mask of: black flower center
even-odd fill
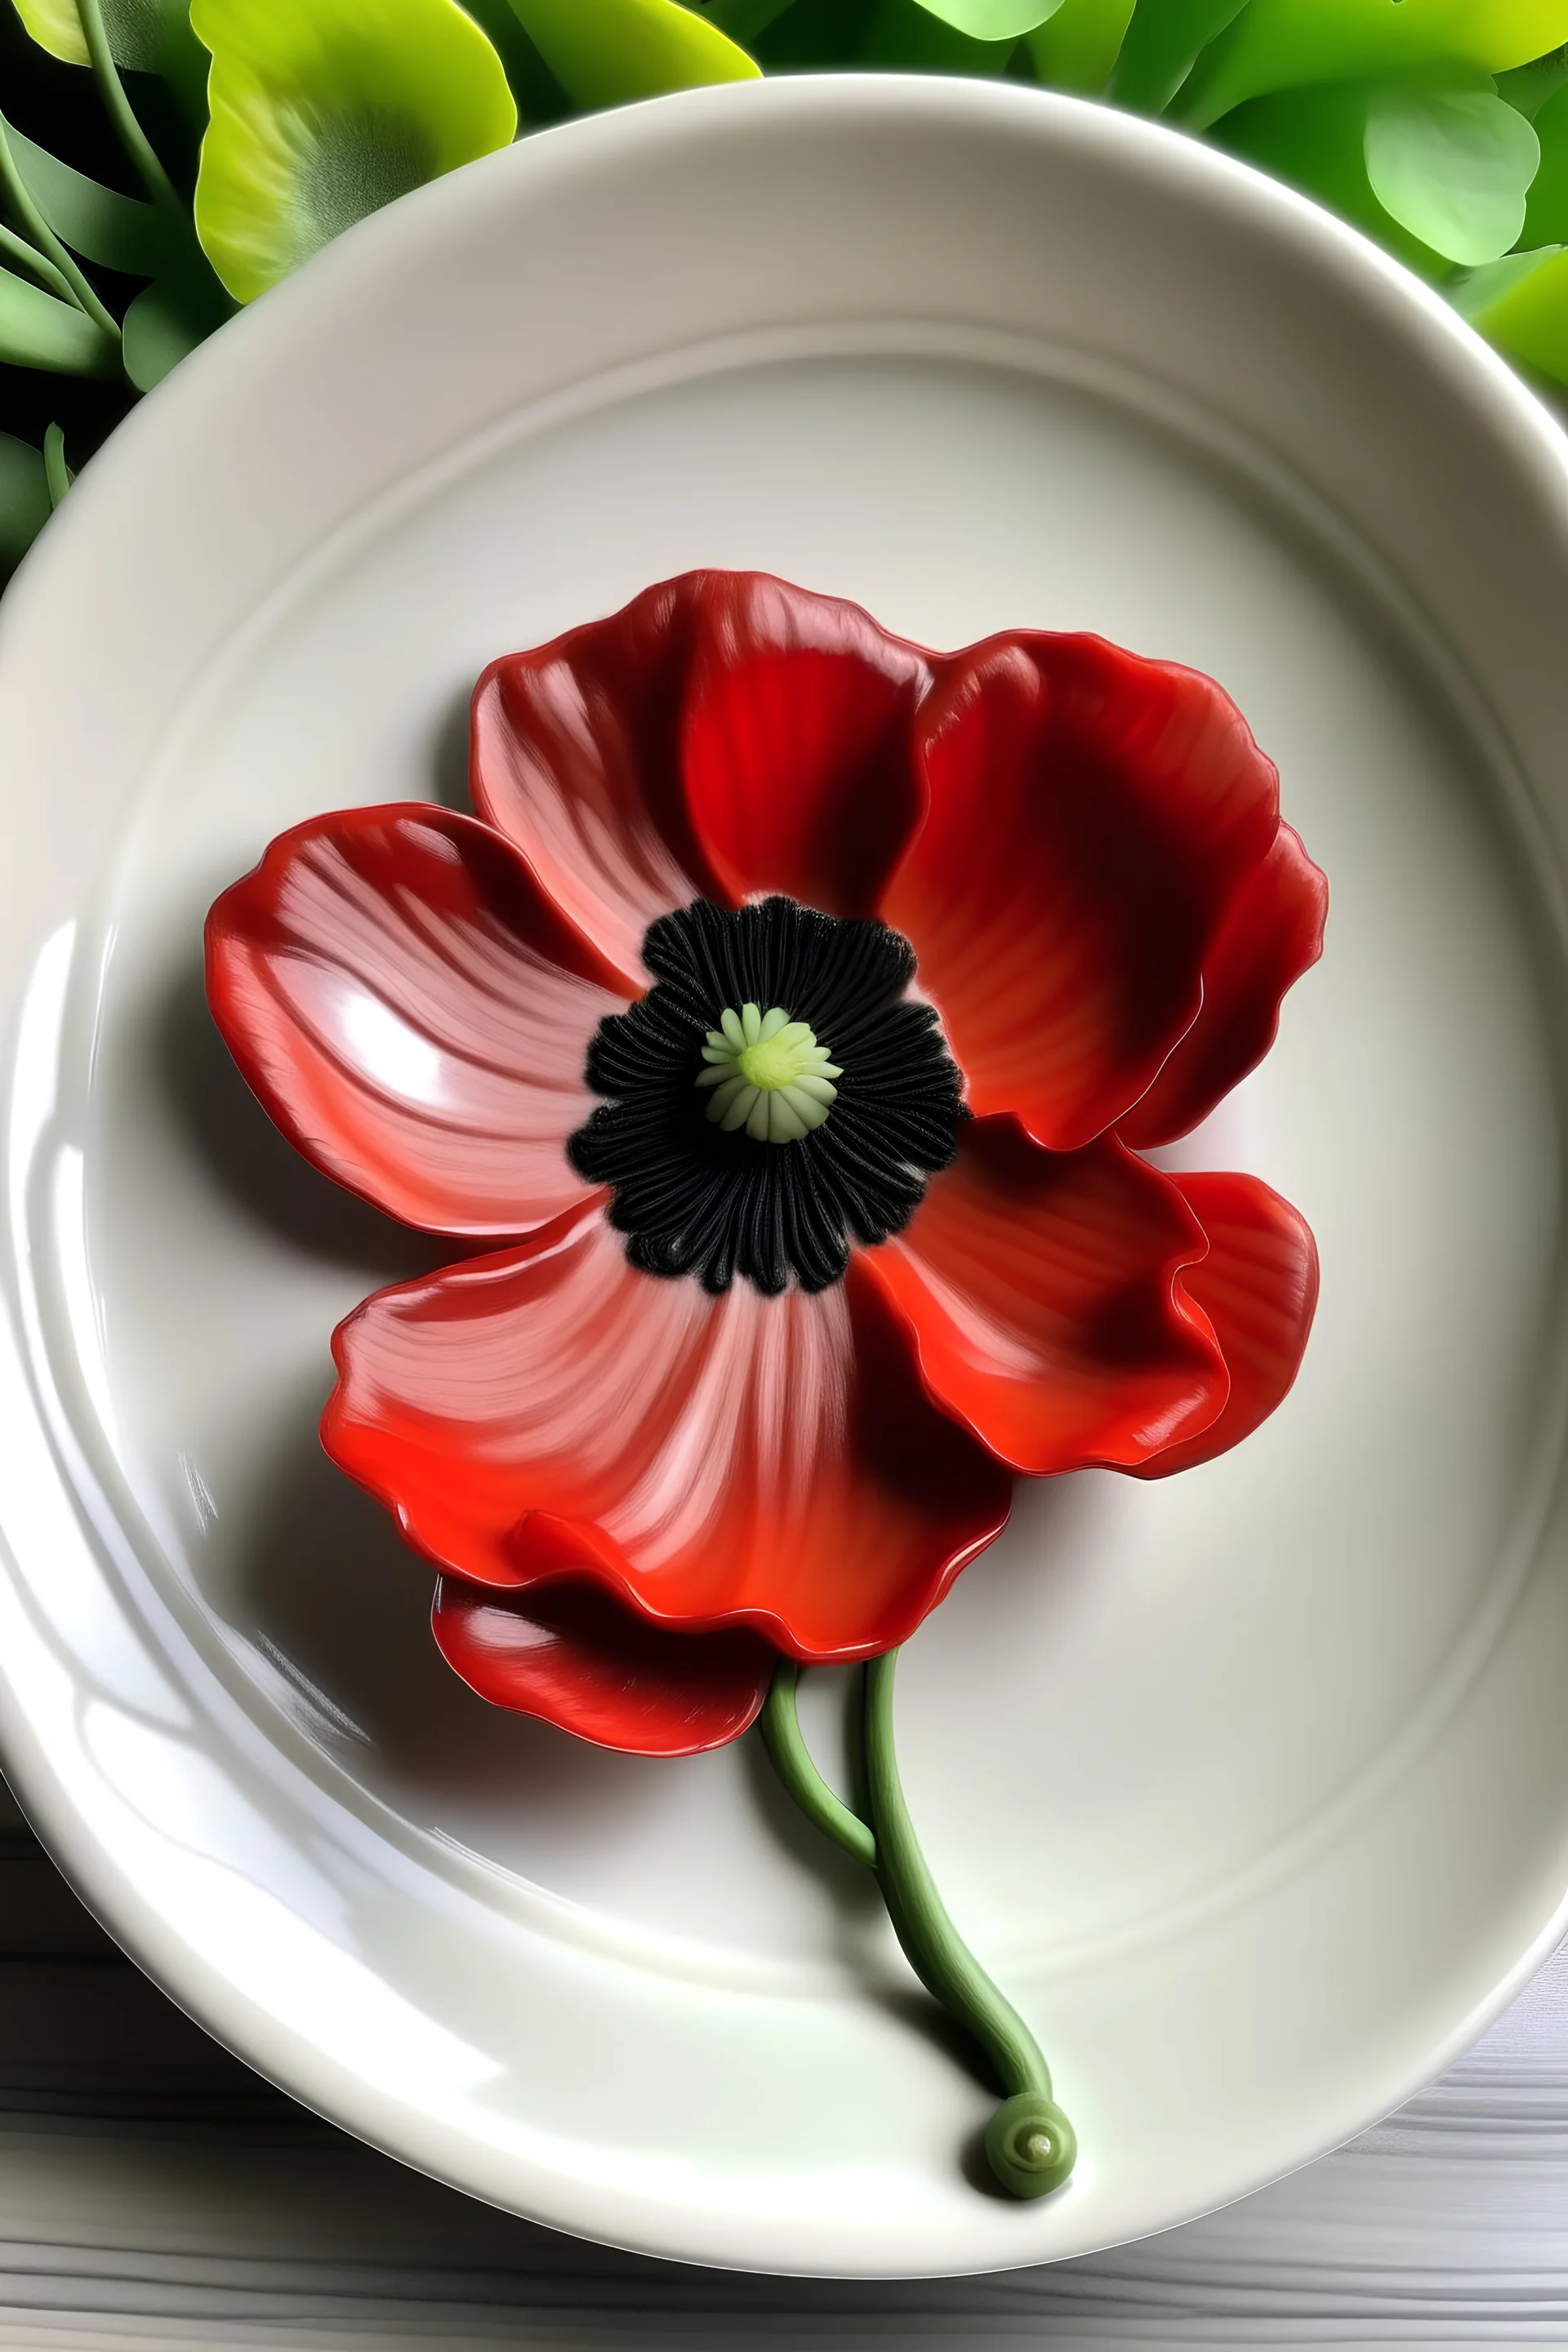
[[[820,1290],[844,1275],[853,1243],[871,1247],[904,1227],[923,1195],[927,1177],[952,1160],[963,1084],[931,1008],[908,997],[916,959],[903,936],[876,920],[836,919],[781,896],[729,912],[703,899],[651,925],[641,952],[656,983],[643,999],[601,1024],[588,1054],[587,1083],[607,1099],[570,1139],[571,1161],[584,1180],[614,1188],[610,1220],[626,1237],[631,1263],[656,1276],[695,1275],[716,1294],[742,1274],[764,1293],[781,1292],[794,1276],[805,1290]],[[784,1121],[779,1109],[812,1074],[811,1055],[834,1073],[801,1099],[807,1115]]]

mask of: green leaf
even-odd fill
[[[115,63],[128,69],[168,73],[175,67],[180,50],[190,41],[186,0],[101,0],[106,30]],[[89,64],[88,47],[74,0],[13,0],[16,12],[31,38],[57,58],[84,67]]]
[[[1568,252],[1557,251],[1471,314],[1473,322],[1499,350],[1514,362],[1560,382],[1568,382]]]
[[[1481,325],[1489,310],[1564,248],[1555,243],[1536,250],[1510,253],[1458,275],[1444,286],[1444,294],[1457,310],[1471,323]]]
[[[1183,86],[1203,49],[1233,22],[1247,0],[1143,0],[1135,9],[1117,59],[1110,94],[1117,106],[1153,114],[1161,113]]]
[[[1373,191],[1387,213],[1426,245],[1450,260],[1472,267],[1494,260],[1514,244],[1525,224],[1527,194],[1542,156],[1537,134],[1525,118],[1494,95],[1480,90],[1429,90],[1385,91],[1370,105],[1363,142],[1367,173]]]
[[[132,275],[152,275],[163,264],[170,244],[168,223],[152,205],[125,196],[104,186],[50,154],[14,129],[9,133],[10,145],[24,181],[48,224],[64,243],[85,258]]]
[[[671,0],[511,0],[512,9],[560,83],[577,108],[605,108],[689,87],[759,77],[760,68],[714,25]]]
[[[1017,47],[1016,39],[987,42],[970,38],[923,8],[919,0],[876,0],[851,62],[860,66],[992,78],[1005,74]]]
[[[72,0],[13,0],[16,13],[30,38],[52,56],[65,62],[84,66],[89,63],[87,43]]]
[[[1050,87],[1096,97],[1106,89],[1133,13],[1134,0],[1064,0],[1060,8],[1029,37],[1028,46],[1039,79]]]
[[[13,268],[24,273],[35,282],[69,302],[74,302],[75,297],[70,282],[52,258],[22,236],[12,231],[0,220],[0,256]]]
[[[1568,40],[1568,0],[1253,0],[1198,60],[1182,90],[1175,111],[1185,125],[1202,130],[1248,99],[1289,88],[1448,63],[1491,74],[1527,63]]]
[[[860,64],[862,46],[875,14],[874,0],[795,0],[746,42],[764,72],[817,70]],[[937,20],[926,17],[910,1],[910,14],[934,28]],[[739,41],[742,37],[725,21],[723,28]],[[708,10],[702,13],[719,22],[719,11]]]
[[[75,478],[66,460],[63,428],[55,421],[46,430],[43,452],[46,482],[52,510],[58,508]]]
[[[698,11],[731,39],[743,47],[785,13],[793,0],[698,0]]]
[[[1532,248],[1552,242],[1568,243],[1568,87],[1563,88],[1542,104],[1534,121],[1541,151],[1541,166],[1529,194],[1522,242]]]
[[[0,361],[51,372],[89,376],[111,376],[119,372],[120,343],[81,310],[5,270],[0,270]]]
[[[453,0],[192,0],[191,24],[213,58],[209,82],[210,124],[204,141],[194,209],[199,237],[223,284],[242,302],[253,299],[345,228],[404,193],[512,140],[517,113],[500,59],[479,26]]]
[[[163,278],[143,289],[128,307],[122,324],[124,368],[133,385],[145,394],[232,314],[232,307],[215,280],[186,275]]]
[[[1366,128],[1372,106],[1386,87],[1380,82],[1357,82],[1277,93],[1254,101],[1228,115],[1211,135],[1215,142],[1313,197],[1376,238],[1413,268],[1433,277],[1445,277],[1450,265],[1387,212],[1371,185],[1366,162]]]
[[[1546,100],[1568,80],[1568,47],[1562,48],[1497,78],[1497,94],[1532,121],[1536,119]]]
[[[7,579],[53,511],[42,453],[9,435],[0,434],[0,581]]]
[[[1041,26],[1064,5],[1064,0],[918,0],[918,5],[959,33],[970,38],[984,41],[1012,41]]]
[[[566,118],[574,110],[511,9],[510,0],[460,0],[467,13],[479,24],[500,58],[522,124],[536,128]]]

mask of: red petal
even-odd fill
[[[1203,1318],[1191,1316],[1175,1290],[1179,1272],[1203,1255],[1204,1234],[1173,1183],[1108,1138],[1065,1156],[1039,1149],[1014,1118],[994,1118],[964,1126],[954,1167],[935,1178],[908,1229],[864,1261],[912,1325],[927,1391],[1003,1462],[1038,1476],[1095,1465],[1131,1467],[1213,1421],[1226,1396],[1226,1370]]]
[[[868,912],[917,816],[921,795],[912,770],[908,727],[930,669],[919,651],[886,635],[859,608],[756,574],[694,572],[646,592],[620,613],[489,667],[473,699],[471,785],[476,810],[518,844],[552,898],[636,989],[645,985],[640,942],[655,917],[705,895],[728,905],[762,890],[782,890],[834,913]]]
[[[1181,1285],[1212,1323],[1230,1374],[1229,1398],[1218,1418],[1200,1434],[1157,1455],[1139,1474],[1150,1477],[1169,1475],[1225,1453],[1252,1433],[1280,1403],[1295,1380],[1312,1325],[1319,1288],[1319,1260],[1311,1231],[1298,1211],[1258,1179],[1239,1173],[1184,1173],[1173,1178],[1209,1236],[1209,1255],[1180,1276]]]
[[[720,1747],[740,1737],[756,1717],[765,1696],[777,1654],[746,1631],[696,1634],[671,1633],[627,1612],[599,1586],[579,1578],[537,1584],[525,1595],[487,1591],[448,1576],[437,1583],[432,1622],[437,1645],[457,1673],[488,1702],[546,1720],[596,1745],[638,1753],[679,1756]]]
[[[649,983],[640,960],[641,941],[651,920],[701,896],[726,898],[691,835],[680,780],[679,740],[702,573],[651,587],[614,616],[574,630],[543,646],[497,660],[480,677],[472,703],[470,783],[475,809],[518,845],[549,896],[638,994]]]
[[[1031,635],[994,640],[955,658],[920,713],[916,730],[931,796],[930,814],[882,901],[887,919],[908,934],[919,957],[921,983],[937,1003],[977,1113],[1015,1109],[1044,1145],[1073,1150],[1104,1130],[1139,1099],[1198,1011],[1204,962],[1237,887],[1272,844],[1278,824],[1278,777],[1220,688],[1195,672],[1140,658],[1093,637]]]
[[[931,677],[921,651],[889,635],[857,605],[802,592],[769,576],[714,574],[706,586],[697,631],[684,746],[687,793],[694,828],[714,870],[734,899],[775,890],[837,916],[869,915],[921,814],[924,797],[914,772],[910,733],[912,712]]]
[[[461,1236],[493,1237],[529,1231],[587,1195],[563,1147],[595,1105],[583,1077],[588,1043],[600,1018],[624,1008],[605,968],[553,911],[510,844],[472,819],[418,803],[340,813],[304,824],[273,842],[259,866],[216,901],[206,924],[207,996],[216,1020],[248,1083],[282,1131],[318,1169],[408,1224]]]
[[[1292,828],[1281,824],[1272,848],[1243,884],[1205,962],[1201,1012],[1145,1095],[1119,1123],[1119,1133],[1134,1148],[1144,1149],[1179,1138],[1194,1127],[1267,1053],[1277,1034],[1283,994],[1321,955],[1329,886]]]
[[[619,1237],[590,1209],[512,1250],[380,1292],[342,1327],[333,1344],[342,1376],[321,1424],[331,1458],[396,1511],[405,1535],[436,1563],[481,1584],[511,1589],[584,1569],[647,1618],[689,1631],[746,1623],[801,1658],[870,1655],[903,1639],[1006,1518],[1011,1485],[1004,1471],[924,1397],[899,1322],[858,1269],[829,1292],[765,1298],[742,1284],[715,1299],[689,1280],[663,1280],[630,1267]]]

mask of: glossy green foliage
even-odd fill
[[[752,58],[708,18],[668,0],[511,0],[513,11],[574,107],[587,111],[689,87],[757,78],[761,69]]]
[[[152,385],[229,314],[341,231],[403,192],[509,142],[517,128],[704,83],[812,68],[856,68],[1001,77],[1095,97],[1193,129],[1335,210],[1445,289],[1458,310],[1524,367],[1568,382],[1568,0],[95,0],[116,65],[163,75],[188,117],[205,129],[193,222],[99,47],[98,94],[153,201],[133,201],[13,131],[0,162],[0,362]],[[29,35],[59,58],[89,64],[80,0],[12,0]],[[0,453],[0,502],[36,500],[38,452]],[[83,262],[147,281],[124,310],[123,339]],[[0,515],[0,574],[17,539]]]
[[[1012,41],[1039,26],[1061,9],[1065,0],[919,0],[919,5],[960,33],[978,41]]]
[[[1143,0],[1134,10],[1117,58],[1109,94],[1115,104],[1152,114],[1163,111],[1181,89],[1199,56],[1237,17],[1247,0]]]
[[[63,428],[57,423],[52,423],[46,430],[43,452],[46,482],[52,511],[61,504],[74,477],[66,461]]]
[[[1028,49],[1039,80],[1053,88],[1095,97],[1106,90],[1134,13],[1133,0],[1066,0],[1050,19],[1028,37]]]
[[[1509,260],[1532,260],[1533,267],[1510,274],[1505,262],[1492,265],[1499,278],[1465,291],[1469,299],[1460,304],[1474,324],[1507,356],[1529,369],[1561,382],[1568,382],[1568,251],[1549,249],[1539,257],[1509,257]]]
[[[1018,46],[1015,38],[984,41],[968,37],[911,0],[873,0],[865,22],[853,35],[854,45],[843,60],[875,69],[910,70],[963,76],[995,77],[1005,73]]]
[[[499,57],[480,29],[452,0],[193,0],[192,25],[212,57],[209,127],[203,145],[195,210],[200,241],[224,284],[238,300],[251,300],[342,230],[417,185],[511,141],[517,112]]]
[[[0,434],[0,584],[10,575],[53,509],[42,453],[9,435]]]
[[[1562,48],[1524,66],[1495,77],[1496,92],[1528,119],[1534,121],[1547,100],[1568,81],[1568,48]]]
[[[172,224],[151,205],[112,191],[46,152],[16,130],[9,132],[10,145],[20,173],[45,219],[61,241],[84,258],[131,275],[152,275],[169,259]]]
[[[119,370],[119,342],[81,310],[7,270],[0,269],[0,361],[55,373],[89,376],[110,376]]]
[[[1238,110],[1214,129],[1215,142],[1315,197],[1377,238],[1413,267],[1441,279],[1457,264],[1474,267],[1504,254],[1520,236],[1539,150],[1531,124],[1484,86],[1461,88],[1392,84],[1380,79],[1273,95]]]
[[[1529,249],[1552,242],[1568,243],[1568,84],[1563,85],[1542,105],[1534,119],[1541,152],[1540,168],[1529,192],[1521,243]]]
[[[1217,144],[1313,198],[1388,246],[1403,261],[1430,276],[1441,276],[1447,266],[1439,256],[1403,228],[1384,209],[1370,184],[1365,159],[1367,116],[1375,86],[1353,83],[1262,98],[1233,112],[1210,134]]]
[[[793,0],[693,0],[694,10],[707,21],[715,25],[731,39],[744,47],[787,11]]]
[[[1483,323],[1503,299],[1519,289],[1542,268],[1564,249],[1558,244],[1537,249],[1510,253],[1489,263],[1458,274],[1445,289],[1446,295],[1460,314],[1473,323]]]
[[[1205,128],[1248,100],[1282,89],[1380,74],[1453,65],[1489,74],[1521,66],[1568,41],[1568,0],[1253,0],[1202,54],[1182,89],[1173,111],[1193,128]]]
[[[1419,241],[1448,260],[1472,267],[1497,259],[1514,245],[1525,225],[1527,197],[1542,152],[1535,131],[1526,119],[1489,91],[1457,89],[1398,89],[1378,93],[1369,107],[1364,139],[1365,165],[1372,191],[1387,214]]]
[[[186,0],[101,0],[105,27],[116,64],[130,69],[163,73],[177,69],[181,56],[191,45]],[[74,0],[13,0],[18,16],[32,39],[62,61],[85,66],[89,63],[89,47]]]
[[[222,323],[235,307],[211,276],[177,269],[144,289],[127,308],[122,323],[124,371],[138,391],[147,392]]]

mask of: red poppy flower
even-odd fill
[[[1316,1253],[1300,1215],[1251,1176],[1163,1174],[1139,1153],[1188,1131],[1268,1049],[1283,992],[1320,953],[1327,886],[1279,813],[1277,774],[1215,683],[1088,636],[1016,633],[941,656],[886,635],[859,609],[761,576],[700,572],[647,591],[618,614],[489,668],[472,705],[472,817],[418,803],[336,813],[296,827],[214,906],[207,927],[208,999],[246,1078],[312,1164],[392,1215],[484,1253],[373,1296],[340,1329],[323,1443],[439,1570],[434,1630],[447,1658],[484,1696],[614,1747],[677,1754],[722,1743],[752,1722],[779,1651],[805,1663],[867,1658],[902,1642],[1005,1521],[1013,1478],[1099,1465],[1158,1476],[1234,1445],[1278,1405],[1296,1373],[1316,1300]]]

